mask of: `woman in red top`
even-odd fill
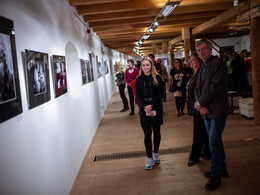
[[[135,108],[134,101],[134,96],[132,88],[130,85],[130,82],[134,80],[138,76],[139,72],[138,67],[137,69],[134,65],[134,61],[131,59],[127,61],[128,63],[128,68],[125,72],[125,80],[127,84],[128,91],[130,103],[131,111],[129,115],[131,116],[134,115]]]

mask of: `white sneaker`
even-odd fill
[[[159,155],[158,153],[154,153],[152,154],[153,156],[154,164],[160,164],[160,160]]]
[[[145,170],[151,170],[154,164],[154,162],[153,158],[148,158],[145,166]]]

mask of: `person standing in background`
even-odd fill
[[[183,67],[183,64],[181,59],[175,59],[174,63],[174,67],[171,71],[170,76],[168,87],[169,92],[170,90],[171,85],[173,85],[173,94],[175,98],[176,107],[178,112],[177,115],[177,117],[181,117],[179,116],[184,115],[184,109],[186,98],[184,98],[186,95],[186,83],[184,82],[185,80],[185,71]],[[185,94],[182,92],[185,91]]]
[[[249,92],[252,92],[252,64],[250,55],[250,51],[246,51],[244,55],[245,55],[244,63],[245,65],[245,90]]]
[[[195,96],[194,91],[196,84],[196,82],[198,75],[202,62],[202,61],[198,56],[196,52],[195,52],[191,54],[190,59],[190,65],[193,70],[194,74],[193,74],[188,82],[186,87],[187,89],[187,100],[188,114],[192,116],[193,116],[193,139],[192,150],[190,154],[188,162],[188,166],[192,166],[197,163],[199,162],[200,157],[202,157],[206,158],[210,157],[210,152],[209,148],[208,137],[203,118],[200,113],[195,108],[194,110]]]
[[[229,177],[226,167],[225,158],[226,158],[225,153],[224,146],[222,140],[222,135],[225,127],[226,121],[227,116],[229,112],[228,91],[228,74],[227,67],[224,60],[218,57],[212,55],[212,49],[213,47],[211,42],[205,39],[201,39],[201,40],[197,42],[195,47],[199,57],[203,62],[202,67],[199,73],[198,78],[196,82],[195,93],[195,100],[194,108],[198,110],[203,117],[206,128],[209,138],[209,146],[212,159],[211,162],[211,171],[204,174],[204,176],[210,178],[209,182],[204,186],[208,190],[214,190],[221,185],[221,177],[225,178]]]
[[[128,61],[127,59],[128,67],[125,73],[125,80],[127,84],[128,91],[130,103],[131,111],[129,115],[131,116],[135,114],[135,107],[134,96],[133,91],[130,85],[130,81],[131,82],[136,79],[137,75],[138,77],[139,72],[138,67],[137,69],[134,65],[134,61],[131,59],[129,59]]]
[[[125,90],[124,92],[126,85],[126,83],[124,73],[124,69],[123,65],[119,62],[117,66],[118,66],[118,72],[116,74],[116,80],[120,95],[121,98],[123,103],[123,109],[119,112],[124,112],[128,110],[129,110],[128,101],[125,95]]]
[[[162,71],[161,64],[157,63],[155,60],[155,55],[153,54],[149,54],[149,56],[148,57],[152,60],[153,64],[154,65],[156,70],[158,74],[162,75]]]
[[[165,103],[166,101],[166,83],[168,82],[169,78],[168,73],[164,65],[162,64],[161,63],[162,60],[159,58],[157,59],[157,63],[161,65],[162,74],[161,75],[163,82],[163,99]]]

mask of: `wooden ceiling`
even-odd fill
[[[114,49],[127,55],[138,56],[132,51],[135,45],[153,21],[167,1],[168,0],[69,0],[70,6],[75,6],[79,15],[83,16],[85,22],[89,22],[89,26],[100,38],[106,47]],[[159,53],[162,49],[162,42],[168,42],[181,35],[183,27],[188,27],[192,29],[218,16],[229,9],[233,8],[233,0],[183,0],[181,3],[170,15],[156,30],[142,45],[139,49],[143,55],[147,55],[152,52],[152,45],[157,47]],[[249,34],[249,23],[238,23],[236,17],[235,17],[230,20],[225,21],[211,29],[201,33],[196,34],[196,38],[206,37],[215,38],[246,34]]]

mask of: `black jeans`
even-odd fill
[[[131,110],[131,112],[134,112],[135,108],[134,101],[134,97],[132,88],[129,86],[127,86],[128,90],[130,104]]]
[[[210,153],[208,137],[207,131],[205,126],[203,117],[200,114],[199,116],[195,115],[193,117],[193,138],[192,151],[191,151],[189,159],[194,161],[196,162],[198,161],[202,153],[204,157],[205,156],[210,157]]]
[[[152,130],[153,128],[154,140],[153,138],[154,146],[154,152],[157,153],[158,153],[161,138],[160,131],[160,125],[153,125],[155,126],[148,125],[150,126],[146,125],[148,126],[142,126],[142,127],[144,134],[144,142],[146,150],[146,155],[147,153],[148,158],[152,158],[152,140],[151,138],[152,134]]]
[[[184,109],[185,103],[185,99],[182,97],[175,97],[176,106],[178,111],[181,111],[179,110],[183,111]]]
[[[128,109],[129,108],[128,103],[128,101],[125,95],[124,89],[125,89],[126,84],[123,84],[118,86],[120,95],[121,98],[123,103],[124,109]]]

